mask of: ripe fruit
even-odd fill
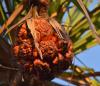
[[[62,39],[58,37],[58,35],[51,25],[49,24],[48,20],[44,18],[39,17],[34,19],[35,28],[37,39],[39,45],[39,49],[41,50],[43,57],[43,59],[41,59],[39,54],[36,48],[35,47],[34,39],[31,34],[28,28],[26,23],[23,24],[20,28],[17,36],[17,40],[14,45],[13,48],[13,53],[15,57],[16,57],[18,62],[23,68],[24,69],[23,72],[27,72],[26,71],[32,74],[34,74],[41,79],[48,79],[48,80],[52,79],[55,75],[56,74],[60,73],[65,70],[69,67],[72,61],[72,45],[71,41]]]

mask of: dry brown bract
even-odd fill
[[[13,47],[13,51],[14,55],[18,60],[18,64],[21,65],[24,70],[25,73],[26,71],[32,74],[33,73],[38,77],[41,79],[50,79],[54,77],[56,73],[57,74],[60,73],[68,68],[72,61],[72,44],[70,40],[66,40],[59,38],[58,34],[56,32],[53,28],[49,23],[47,19],[39,17],[35,19],[34,20],[35,29],[36,33],[37,39],[39,45],[39,49],[41,50],[43,57],[43,59],[41,59],[39,54],[36,48],[35,47],[34,39],[31,34],[29,29],[28,28],[26,23],[23,24],[20,28],[18,32],[17,39]]]

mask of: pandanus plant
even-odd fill
[[[31,82],[32,84],[32,78],[33,80],[34,76],[36,77],[41,80],[52,80],[55,76],[55,75],[60,73],[67,69],[71,65],[73,56],[72,47],[72,43],[70,39],[66,33],[65,34],[64,27],[62,30],[62,26],[53,18],[50,18],[48,15],[48,10],[49,0],[32,0],[31,3],[31,7],[28,13],[20,22],[10,29],[9,30],[5,35],[14,28],[17,30],[13,31],[17,33],[15,39],[14,43],[12,46],[12,55],[15,59],[18,65],[19,71],[24,80],[25,83],[26,81],[29,86]],[[19,86],[19,82],[21,82],[22,77],[19,76],[19,80],[16,81],[16,83],[14,82],[16,78],[16,76],[13,81],[12,79],[12,84],[10,85],[17,85]],[[30,77],[29,84],[28,81],[27,81],[29,76],[33,76],[31,79]],[[21,23],[20,27],[18,29],[17,26]],[[27,75],[27,79],[26,77]]]
[[[17,39],[15,43],[14,42],[13,51],[14,55],[17,59],[18,60],[18,64],[21,65],[24,70],[23,72],[27,72],[33,74],[31,75],[35,75],[40,78],[38,79],[48,80],[46,79],[51,80],[53,77],[54,79],[55,74],[60,73],[68,68],[71,64],[73,55],[72,54],[72,45],[71,41],[67,35],[63,30],[60,24],[54,19],[49,17],[47,11],[47,9],[49,2],[48,0],[39,0],[31,2],[32,6],[30,10],[28,15],[31,15],[30,18],[26,19],[21,26],[18,31],[16,39]],[[34,16],[34,14],[32,15],[35,11],[36,14]]]
[[[75,9],[77,8],[71,7],[65,8],[70,5],[69,4],[71,1],[84,13],[88,21],[92,31],[98,42],[100,42],[99,37],[96,31],[94,26],[91,21],[89,16],[87,10],[81,0],[75,0],[77,1],[71,0],[72,1],[61,0],[23,0],[8,19],[2,26],[0,30],[0,50],[2,53],[0,56],[5,56],[2,58],[0,57],[0,68],[0,76],[1,74],[0,80],[5,81],[4,85],[5,86],[5,84],[11,86],[31,86],[35,85],[40,86],[56,85],[48,82],[50,81],[56,77],[58,77],[68,81],[76,85],[90,85],[90,78],[86,77],[89,75],[85,75],[85,70],[84,72],[81,68],[74,65],[72,63],[74,55],[80,52],[82,52],[78,50],[80,49],[86,45],[86,40],[84,44],[84,39],[79,40],[81,38],[77,36],[81,36],[80,33],[84,36],[84,31],[79,31],[81,30],[77,29],[77,24],[76,25],[71,21],[71,17],[73,18],[74,16],[69,17],[71,16],[69,15],[71,14],[68,14],[70,22],[72,23],[72,27],[70,26],[71,24],[69,24],[70,29],[66,29],[66,25],[62,26],[58,21],[62,22],[61,21],[61,20],[66,11],[69,13],[69,8],[76,10]],[[64,72],[69,68],[75,72],[70,73]],[[82,23],[78,23],[78,27],[81,26],[81,28],[84,22],[85,18],[84,17]],[[93,16],[99,15],[98,11],[99,7],[97,7],[97,11]],[[8,1],[9,0],[5,1],[8,7],[9,7]],[[87,38],[91,36],[91,33],[84,38],[88,37]],[[3,15],[4,9],[3,11],[2,9],[1,15]],[[12,10],[8,13],[9,16],[12,11]],[[20,3],[19,2],[15,0],[16,3]],[[7,42],[3,39],[6,38]],[[11,27],[8,28],[9,24]],[[18,15],[21,13],[20,17]],[[82,43],[81,42],[80,44],[81,40],[83,40]],[[8,74],[3,74],[5,72]],[[73,46],[74,48],[74,53],[73,50]],[[55,8],[51,8],[55,6]],[[2,44],[4,44],[4,46],[1,45]],[[3,17],[5,20],[4,15]],[[66,22],[68,22],[67,19]],[[56,86],[58,86],[57,83]],[[48,7],[51,6],[50,8]],[[24,11],[22,10],[25,9]],[[78,17],[77,20],[78,22]],[[12,25],[10,24],[13,23]],[[8,78],[3,78],[6,77]]]

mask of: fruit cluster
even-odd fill
[[[26,23],[25,23],[20,27],[17,35],[15,44],[13,46],[13,53],[17,60],[18,60],[18,64],[23,68],[23,70],[28,72],[37,76],[41,79],[52,79],[55,75],[56,74],[60,73],[68,68],[72,61],[72,43],[68,40],[64,40],[59,38],[58,35],[50,24],[49,24],[47,19],[41,18],[38,18],[34,19],[35,28],[37,39],[36,39],[39,45],[39,48],[42,54],[42,60],[41,58],[36,47],[35,46],[34,39],[31,34],[29,29],[28,28]]]

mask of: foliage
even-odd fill
[[[98,5],[91,11],[88,10],[89,6],[92,4],[92,0],[83,0],[82,4],[81,0],[51,0],[48,12],[50,17],[55,17],[64,27],[69,36],[73,43],[74,51],[74,53],[75,55],[82,52],[87,49],[96,45],[99,43],[100,43],[100,39],[98,35],[100,32],[99,27],[100,29],[100,4],[96,4]],[[4,30],[9,28],[14,25],[26,15],[30,8],[30,3],[27,4],[29,5],[26,5],[28,1],[29,0],[0,0],[0,27],[1,25],[0,32],[0,63],[1,64],[7,66],[11,66],[9,62],[12,60],[8,61],[11,56],[9,54],[10,48],[14,40],[14,34],[12,30],[8,35],[4,37]],[[94,70],[85,66],[83,67],[78,67],[78,66],[73,64],[70,68],[70,72],[65,72],[60,75],[55,76],[66,81],[67,83],[67,81],[75,85],[85,85],[98,86],[100,85],[100,81],[95,77],[100,76],[100,75],[99,71],[98,73]],[[0,77],[1,83],[0,81],[0,86],[3,82],[1,77]],[[0,72],[2,69],[1,65],[0,66]],[[83,6],[83,5],[84,2],[85,6]],[[64,15],[67,14],[67,16]],[[95,28],[94,26],[95,24]],[[1,76],[1,72],[0,73]],[[87,8],[84,8],[85,7]]]

